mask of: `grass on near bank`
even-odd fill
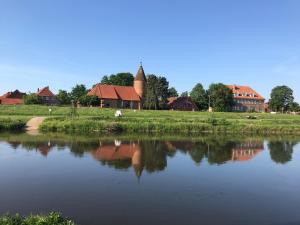
[[[191,133],[212,132],[241,133],[263,133],[268,134],[272,133],[295,134],[300,134],[300,115],[289,115],[283,114],[273,115],[266,113],[219,113],[197,112],[163,111],[152,111],[145,110],[141,111],[123,110],[123,118],[114,118],[115,109],[85,108],[81,108],[77,109],[78,117],[70,118],[70,107],[62,107],[32,106],[24,105],[22,106],[0,106],[0,119],[9,116],[12,118],[22,118],[38,116],[50,116],[40,127],[42,131],[61,132],[84,133],[98,132],[102,133],[105,132],[109,133],[116,132],[143,133],[178,133],[187,134]],[[51,107],[51,113],[48,111]]]
[[[47,215],[32,215],[27,217],[23,217],[17,214],[18,215],[6,215],[0,216],[0,225],[75,225],[75,223],[70,220],[64,218],[59,214],[54,212]]]

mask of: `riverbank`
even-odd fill
[[[31,215],[27,217],[24,217],[17,214],[18,215],[6,215],[0,216],[0,224],[3,225],[41,225],[39,224],[48,225],[75,225],[75,223],[70,220],[63,218],[60,214],[56,213],[51,213],[47,215]]]
[[[26,125],[26,121],[29,119],[26,117],[18,117],[14,116],[12,117],[0,117],[0,131],[20,131],[24,130],[24,129]]]
[[[44,132],[86,133],[109,133],[164,134],[183,134],[187,135],[191,134],[210,133],[247,134],[295,134],[300,135],[300,116],[283,114],[273,115],[265,113],[219,113],[197,112],[161,111],[143,111],[123,110],[123,116],[120,118],[114,118],[115,109],[83,108],[76,109],[76,115],[70,118],[71,107],[24,106],[0,106],[0,118],[4,119],[6,115],[17,118],[31,118],[37,116],[45,116],[49,117],[40,125],[40,130]],[[8,123],[13,123],[14,119],[7,122]]]

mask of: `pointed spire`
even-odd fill
[[[142,62],[140,62],[140,66],[136,75],[135,80],[138,81],[146,81],[146,78],[142,64]]]

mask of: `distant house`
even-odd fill
[[[97,96],[100,100],[100,108],[124,108],[141,109],[141,102],[143,95],[146,83],[146,77],[142,66],[141,65],[134,80],[134,86],[119,86],[113,85],[97,84],[88,92],[87,96]]]
[[[37,90],[37,91],[36,95],[41,99],[41,103],[47,105],[53,105],[58,104],[58,102],[55,95],[51,92],[48,86],[43,88]]]
[[[0,104],[5,105],[17,105],[24,104],[23,98],[26,94],[19,91],[20,90],[16,90],[12,92],[7,92],[7,93],[0,97]]]
[[[227,85],[227,87],[231,89],[233,93],[235,104],[233,107],[233,111],[240,111],[242,112],[247,111],[264,112],[265,110],[265,101],[264,97],[263,97],[250,87],[246,86],[232,85]]]
[[[168,99],[168,104],[167,104],[169,109],[171,110],[186,111],[197,111],[199,110],[196,104],[192,101],[190,97],[172,97]]]

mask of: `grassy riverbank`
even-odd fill
[[[75,223],[70,220],[63,218],[60,214],[56,213],[51,213],[47,215],[32,215],[27,217],[23,217],[19,215],[8,215],[0,216],[0,225],[75,225]]]
[[[28,119],[28,117],[19,117],[15,116],[11,117],[1,117],[0,115],[0,131],[20,131],[24,129],[26,124],[26,122]]]
[[[41,126],[40,130],[48,132],[87,133],[118,133],[123,132],[132,133],[183,134],[196,134],[204,132],[236,133],[271,134],[300,134],[300,116],[290,115],[273,115],[265,113],[219,113],[197,112],[159,111],[141,111],[123,110],[123,118],[114,118],[115,109],[83,108],[77,109],[78,117],[71,119],[69,115],[70,111],[70,107],[51,107],[51,114],[49,114],[49,107],[43,106],[0,106],[0,118],[6,115],[18,118],[41,116],[50,116]]]

